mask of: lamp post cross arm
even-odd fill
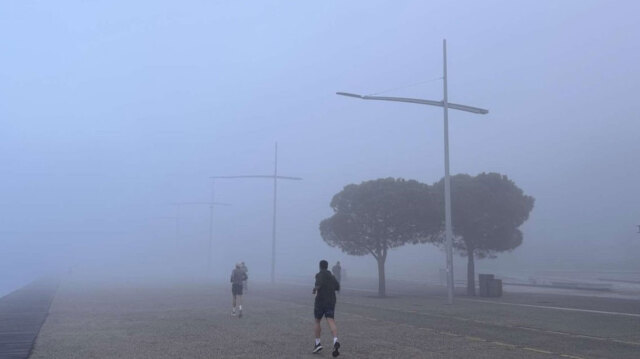
[[[302,180],[302,178],[298,177],[287,176],[273,175],[242,175],[238,176],[213,176],[209,178],[216,179],[230,179],[251,178],[265,178],[276,179],[297,180]]]
[[[232,205],[228,203],[218,202],[214,202],[175,202],[170,204],[173,205],[179,205],[177,206],[184,205],[206,205],[225,206],[230,206]]]
[[[342,92],[337,92],[336,94],[344,96],[357,98],[365,100],[375,100],[386,101],[401,102],[418,104],[435,106],[440,107],[444,107],[444,101],[439,101],[420,99],[400,97],[374,96],[364,95]],[[489,111],[485,109],[464,105],[447,102],[447,106],[449,109],[453,109],[479,114],[487,114]]]

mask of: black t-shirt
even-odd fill
[[[315,299],[315,305],[335,304],[336,300],[335,292],[340,290],[340,284],[332,274],[329,270],[321,270],[316,274],[315,281],[315,288],[317,292]]]
[[[232,271],[231,278],[231,282],[234,284],[242,285],[243,281],[248,279],[246,272],[241,269],[237,268],[236,268]]]

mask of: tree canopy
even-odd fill
[[[379,295],[385,296],[384,265],[389,250],[410,243],[414,244],[432,241],[436,239],[442,228],[442,211],[438,197],[428,185],[412,180],[385,178],[347,186],[333,197],[330,205],[334,212],[333,216],[320,222],[320,230],[323,240],[332,247],[337,247],[347,254],[360,256],[370,254],[377,260],[379,272]]]
[[[523,240],[523,234],[519,228],[529,217],[534,205],[534,198],[525,194],[515,183],[506,176],[498,173],[482,173],[474,177],[466,174],[454,175],[451,179],[452,219],[455,239],[454,246],[460,254],[468,257],[468,291],[471,295],[475,294],[474,256],[479,258],[494,257],[498,252],[510,251],[519,246]],[[433,185],[443,197],[443,180]]]

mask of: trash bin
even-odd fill
[[[488,286],[489,290],[488,296],[493,297],[501,297],[503,293],[502,284],[502,280],[498,279],[491,279]]]
[[[489,295],[489,282],[494,279],[494,275],[492,274],[479,274],[479,296],[488,297]]]

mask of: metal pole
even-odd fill
[[[177,265],[180,257],[180,205],[176,205],[175,229],[175,239],[173,255],[175,260],[174,265]]]
[[[207,254],[207,277],[211,275],[212,253],[213,231],[214,206],[215,204],[215,180],[212,179],[212,189],[210,209],[209,237],[208,249]]]
[[[180,214],[180,204],[176,205],[176,224],[175,228],[176,234],[175,232],[176,242],[176,246],[178,246],[179,242],[180,222],[179,224]]]
[[[453,305],[454,287],[453,265],[452,242],[453,233],[452,229],[451,210],[450,176],[449,159],[449,151],[448,106],[447,83],[447,70],[446,47],[446,38],[443,41],[443,84],[444,96],[443,100],[444,118],[444,150],[445,172],[444,184],[445,190],[445,223],[446,255],[447,277],[448,303]]]
[[[271,282],[275,284],[275,271],[276,249],[276,222],[277,200],[277,182],[278,170],[277,166],[278,162],[278,152],[277,141],[275,144],[275,156],[274,179],[274,186],[273,209],[273,215],[272,238],[272,252],[271,275]]]
[[[443,107],[444,111],[444,136],[445,176],[444,180],[445,194],[445,232],[446,254],[447,276],[448,298],[449,304],[453,304],[454,288],[453,261],[453,256],[452,251],[454,234],[453,233],[451,215],[451,196],[449,166],[449,156],[448,113],[449,108],[457,110],[479,114],[487,114],[489,111],[485,109],[454,103],[448,103],[447,74],[446,45],[446,39],[443,39],[443,89],[444,95],[442,101],[427,100],[414,98],[362,95],[345,92],[336,92],[339,95],[368,100],[393,101]]]
[[[303,178],[287,176],[278,176],[278,147],[276,141],[275,146],[275,156],[274,173],[271,175],[247,175],[225,176],[215,176],[210,178],[240,179],[241,178],[266,178],[273,179],[273,212],[272,235],[272,250],[271,273],[271,282],[275,283],[276,252],[276,230],[277,208],[277,188],[278,180],[284,179],[285,180],[301,180]]]

